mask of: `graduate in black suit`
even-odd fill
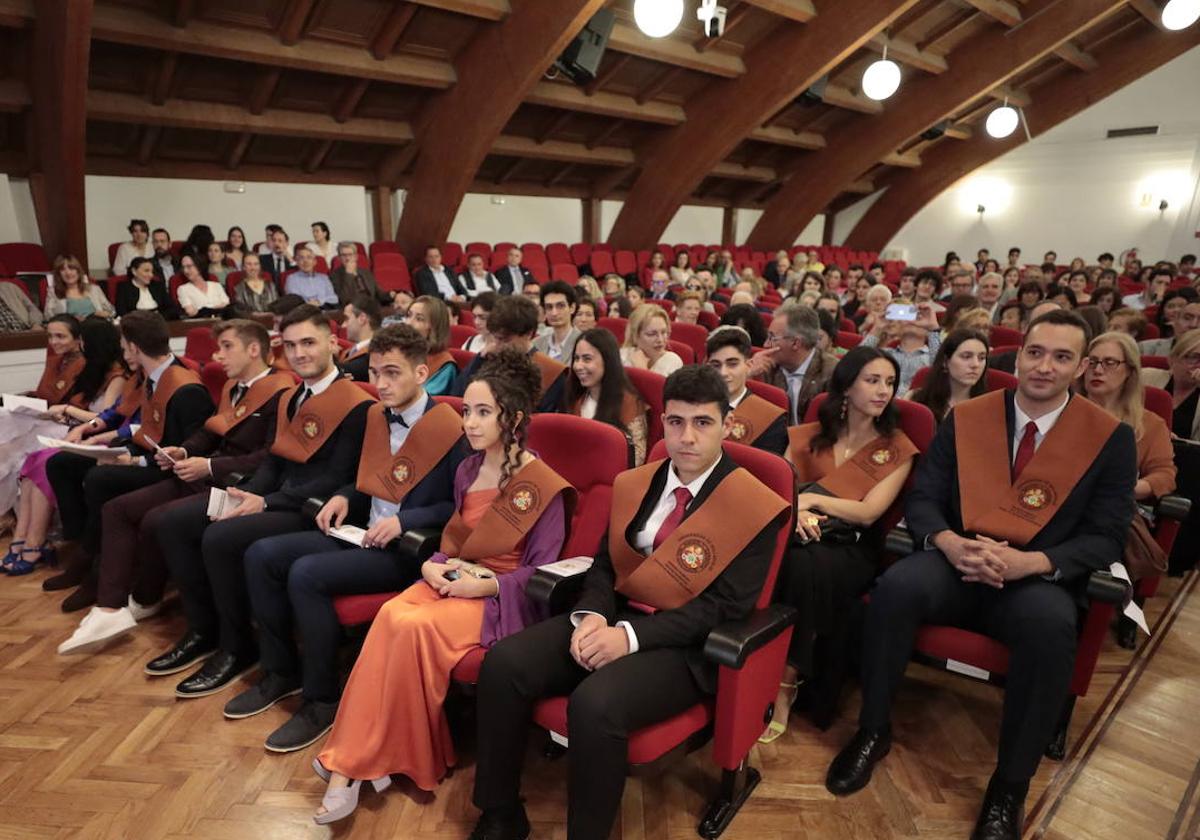
[[[344,323],[347,341],[353,342],[352,346],[343,349],[339,355],[339,368],[357,382],[369,382],[369,347],[371,340],[382,324],[382,310],[378,302],[369,294],[359,294],[343,307]]]
[[[606,840],[618,811],[625,781],[628,735],[636,729],[669,718],[716,692],[717,668],[703,657],[703,644],[713,627],[747,616],[762,588],[780,527],[786,527],[788,505],[721,451],[731,421],[725,384],[710,367],[692,365],[671,374],[665,385],[665,441],[669,457],[620,474],[614,487],[613,523],[587,576],[583,595],[572,612],[547,620],[499,642],[484,659],[478,687],[478,748],[474,803],[484,812],[471,838],[525,840],[529,826],[519,797],[521,768],[533,707],[541,697],[569,694],[569,840]],[[687,540],[709,541],[712,563],[701,571],[691,565],[690,592],[671,576],[672,567],[705,550]],[[631,606],[632,601],[658,608],[652,615]]]
[[[750,376],[749,359],[754,355],[748,332],[738,326],[727,325],[715,329],[706,342],[706,363],[720,374],[727,387],[734,419],[729,439],[782,456],[788,447],[788,411],[749,391],[746,383]]]
[[[958,405],[940,427],[907,498],[906,519],[920,550],[891,566],[876,584],[869,606],[862,663],[863,699],[858,731],[832,764],[827,777],[829,791],[843,796],[868,784],[873,765],[890,750],[890,706],[912,652],[916,632],[922,624],[961,626],[993,636],[1010,650],[998,760],[972,840],[1015,840],[1020,837],[1027,787],[1065,709],[1075,657],[1078,628],[1088,576],[1120,560],[1134,510],[1137,453],[1133,431],[1068,390],[1085,367],[1090,328],[1077,314],[1057,309],[1033,320],[1017,359],[1018,391],[994,392]]]

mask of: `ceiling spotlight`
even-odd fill
[[[635,0],[633,11],[636,25],[647,37],[660,38],[667,36],[679,26],[684,12],[684,0]]]
[[[901,73],[898,65],[887,58],[887,49],[886,44],[883,49],[882,58],[869,65],[864,72],[862,78],[862,90],[865,95],[874,100],[878,101],[887,99],[895,93],[900,83]]]
[[[1200,0],[1169,0],[1162,12],[1161,21],[1164,28],[1170,30],[1181,30],[1190,26],[1200,19]]]
[[[1016,109],[1008,105],[1006,99],[1003,105],[993,110],[988,116],[985,123],[985,127],[988,134],[995,139],[1004,139],[1013,133],[1019,124],[1019,116]]]

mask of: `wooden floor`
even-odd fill
[[[469,800],[473,774],[470,743],[464,745],[463,763],[434,796],[420,795],[403,782],[382,795],[366,794],[357,814],[330,830],[311,823],[323,786],[308,768],[320,745],[290,756],[275,756],[262,749],[262,739],[290,713],[280,707],[248,721],[225,721],[219,711],[231,694],[178,702],[173,695],[174,678],[152,680],[142,674],[142,663],[171,644],[183,626],[177,609],[146,623],[106,653],[86,658],[60,657],[54,651],[82,616],[60,614],[58,597],[42,593],[38,574],[16,579],[0,577],[0,838],[201,838],[253,840],[284,838],[465,838],[476,816]],[[1025,838],[1121,840],[1196,838],[1200,830],[1200,600],[1196,575],[1169,582],[1147,608],[1155,635],[1132,654],[1109,644],[1090,694],[1077,707],[1066,762],[1044,761],[1029,797]],[[787,734],[774,745],[756,748],[753,760],[765,779],[724,837],[763,840],[798,838],[967,838],[993,762],[1001,696],[994,688],[913,665],[896,708],[897,743],[865,791],[838,801],[821,784],[828,761],[851,731],[858,698],[849,703],[843,723],[822,734],[795,718]],[[695,837],[695,823],[717,778],[704,750],[663,776],[629,781],[616,835],[626,840]],[[563,838],[564,764],[543,759],[530,747],[524,786],[536,839]]]

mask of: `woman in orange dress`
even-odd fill
[[[463,461],[455,475],[455,513],[443,532],[441,550],[422,565],[422,579],[388,602],[376,616],[346,687],[329,740],[313,767],[330,784],[314,820],[321,825],[348,816],[356,807],[362,779],[381,792],[390,784],[390,774],[406,774],[421,790],[434,790],[456,758],[443,704],[454,666],[477,645],[485,647],[545,617],[525,595],[524,587],[538,566],[558,560],[574,500],[574,489],[524,447],[527,427],[540,391],[540,373],[526,355],[514,350],[503,350],[485,362],[464,393],[464,432],[475,453]]]

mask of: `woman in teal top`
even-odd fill
[[[427,393],[434,396],[448,393],[458,373],[458,368],[446,352],[450,334],[450,310],[444,301],[438,297],[423,295],[412,302],[405,321],[427,339],[429,346],[428,357],[430,373],[424,386]]]
[[[72,256],[60,256],[53,263],[53,281],[47,291],[44,313],[47,320],[57,315],[69,314],[81,319],[94,315],[112,319],[115,313],[114,309],[99,286],[90,282],[79,260]]]

